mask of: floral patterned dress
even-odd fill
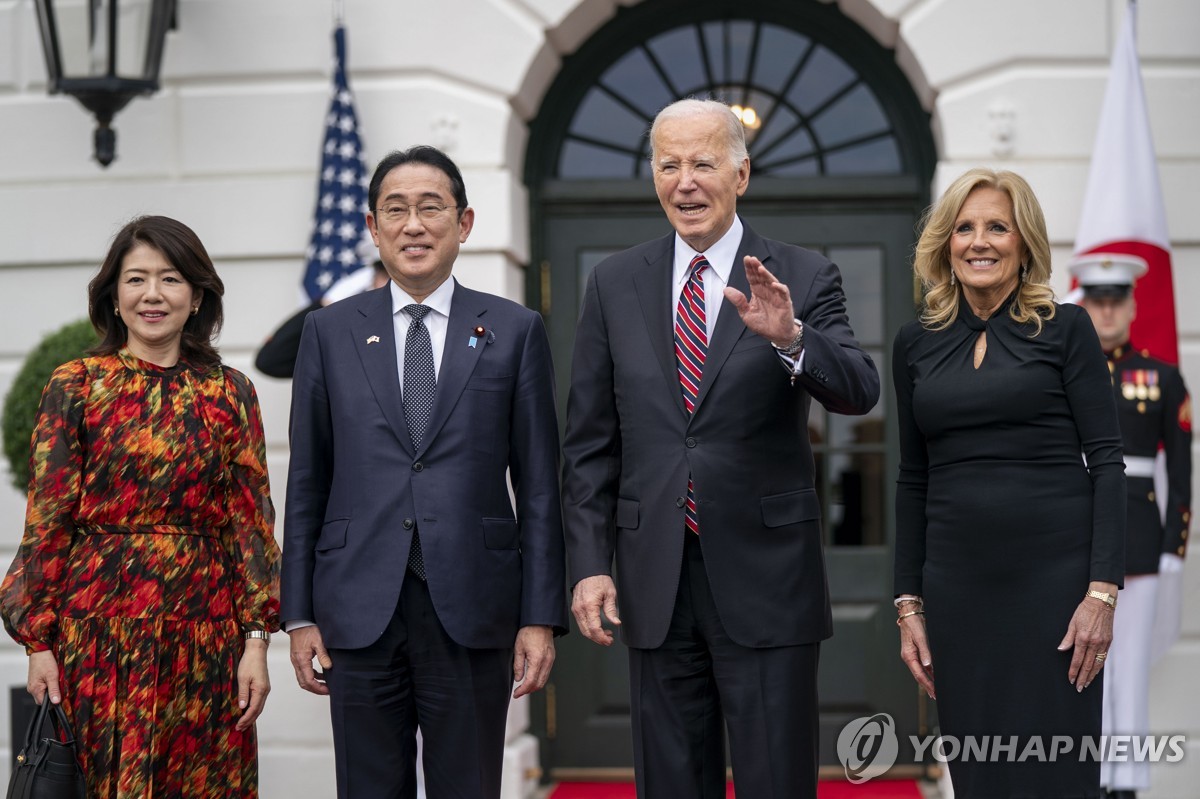
[[[32,477],[23,542],[0,590],[0,614],[10,635],[30,653],[52,649],[61,668],[64,701],[74,725],[92,799],[247,798],[258,796],[255,730],[238,733],[237,670],[246,630],[278,630],[278,560],[260,414],[253,386],[245,376],[225,366],[202,372],[184,363],[165,370],[122,351],[114,355],[84,358],[58,367],[44,391],[32,445]]]

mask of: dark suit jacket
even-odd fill
[[[319,302],[314,302],[292,315],[275,330],[262,345],[256,355],[255,366],[261,372],[272,377],[289,378],[293,376],[300,340],[303,330],[305,320],[310,313],[322,307]]]
[[[847,319],[839,272],[834,265],[813,251],[761,238],[746,226],[728,284],[749,295],[742,257],[752,254],[789,287],[797,316],[804,324],[804,374],[792,385],[771,343],[748,331],[731,303],[723,306],[709,345],[695,414],[689,419],[682,400],[674,353],[671,291],[674,234],[614,255],[596,267],[588,282],[575,345],[565,443],[564,512],[571,584],[589,576],[611,574],[615,554],[622,636],[631,647],[654,648],[664,641],[676,596],[684,541],[684,503],[689,473],[694,477],[701,542],[710,584],[725,629],[735,642],[753,648],[817,642],[833,633],[806,416],[813,398],[835,413],[864,414],[874,406],[879,396],[879,377],[871,358],[857,345]]]
[[[363,648],[379,638],[396,609],[415,523],[419,531],[432,601],[447,632],[459,645],[475,648],[511,648],[521,625],[551,625],[561,632],[566,624],[563,545],[558,485],[558,440],[550,349],[540,315],[510,301],[455,285],[434,407],[419,451],[414,452],[403,410],[389,287],[371,291],[311,313],[306,320],[294,377],[282,579],[282,619],[316,621],[328,648]],[[477,325],[487,330],[472,348],[468,341]],[[509,470],[516,501],[515,514],[505,477]]]

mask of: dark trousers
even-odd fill
[[[416,798],[415,737],[418,725],[422,731],[425,786],[428,799],[494,799],[500,795],[505,729],[512,682],[513,649],[471,649],[458,645],[447,635],[434,610],[426,584],[408,573],[395,614],[379,640],[364,649],[330,649],[333,668],[326,671],[330,697],[339,799],[412,799]]]
[[[816,688],[819,644],[756,649],[739,646],[727,636],[713,600],[698,538],[688,532],[676,604],[666,640],[657,649],[630,649],[631,704],[638,799],[725,799],[724,726],[727,730],[737,799],[816,799],[818,723]]]

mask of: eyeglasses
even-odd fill
[[[377,210],[377,215],[388,222],[397,222],[407,220],[413,208],[421,220],[428,221],[438,220],[445,211],[453,209],[457,211],[457,206],[444,204],[432,201],[424,201],[417,204],[410,205],[396,202],[388,202],[380,206]]]

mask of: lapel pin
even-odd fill
[[[366,343],[369,344],[375,343],[379,343],[380,339],[378,335],[372,335],[366,339]]]
[[[484,327],[480,326],[476,326],[468,342],[469,347],[476,348],[479,340],[486,332]],[[494,341],[494,336],[489,334],[488,342]]]

